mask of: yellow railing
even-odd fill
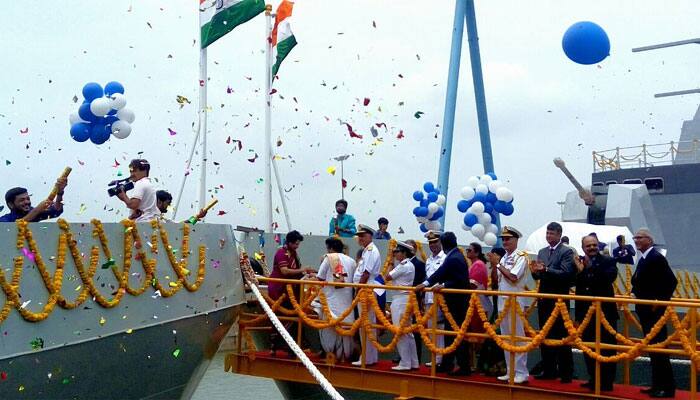
[[[389,291],[406,290],[406,287],[264,278],[257,278],[263,282],[287,283],[287,293],[276,300],[266,298],[272,309],[284,320],[298,321],[297,341],[301,344],[302,324],[315,329],[333,328],[337,334],[345,336],[362,335],[365,343],[370,342],[381,352],[393,351],[401,334],[420,333],[423,342],[430,351],[432,360],[431,375],[435,377],[435,355],[452,353],[463,340],[480,340],[490,338],[501,348],[511,352],[511,364],[513,366],[515,354],[532,351],[542,345],[557,346],[569,345],[582,351],[596,362],[595,394],[599,393],[600,363],[624,361],[624,382],[629,383],[630,362],[644,352],[667,354],[691,359],[691,399],[697,391],[696,373],[700,360],[700,351],[697,347],[698,310],[700,299],[676,299],[666,302],[635,299],[628,296],[602,297],[545,294],[530,292],[508,292],[444,289],[435,294],[435,303],[422,312],[418,306],[416,292],[409,292],[409,301],[399,326],[393,325],[379,305],[373,293],[375,287]],[[334,318],[319,319],[310,309],[311,302],[317,298],[326,316],[332,316],[324,293],[320,289],[325,286],[351,287],[356,289],[356,296],[348,308]],[[638,337],[630,337],[630,324],[638,324],[630,310],[630,305],[649,305],[667,308],[649,334]],[[547,299],[555,300],[555,308],[548,320],[537,330],[528,321],[528,309],[524,310],[519,306],[518,297],[530,300]],[[241,321],[238,348],[241,355],[244,340],[250,357],[254,357],[255,347],[248,330],[268,324],[264,313],[245,313]],[[444,300],[443,293],[461,293],[469,296],[469,305],[463,325],[457,325]],[[495,323],[491,323],[479,299],[480,294],[502,296],[508,298]],[[624,312],[622,334],[605,318],[601,304],[613,302]],[[573,322],[565,300],[575,300],[592,302],[583,321]],[[568,336],[561,339],[547,339],[548,334],[558,318],[563,319]],[[500,335],[496,331],[501,322],[509,313],[512,326],[510,335]],[[650,343],[667,323],[674,328],[666,340],[658,343]],[[456,336],[451,346],[442,349],[436,346],[436,335]],[[395,335],[387,345],[381,344],[376,335],[374,329],[386,330]],[[582,334],[591,323],[595,325],[596,341],[589,342],[582,340]],[[483,324],[483,332],[473,332],[468,329],[470,322],[475,314]],[[617,344],[602,343],[600,337],[604,329],[617,338]],[[445,329],[437,329],[437,307],[444,313],[447,322]],[[357,307],[361,308],[360,317],[352,323],[342,322]],[[515,335],[516,317],[521,320],[525,328],[525,337]],[[378,318],[373,324],[367,316],[369,310],[373,310]],[[615,356],[604,356],[601,350],[616,350]],[[296,298],[293,286],[300,286],[300,298]],[[361,354],[362,369],[364,368],[365,352],[364,344]],[[510,371],[510,384],[514,382],[514,371]],[[287,299],[292,308],[282,307]],[[428,327],[428,321],[432,321],[432,327]],[[678,314],[685,310],[683,317]]]
[[[674,163],[678,156],[689,156],[688,161],[699,162],[697,154],[700,149],[700,140],[695,139],[691,141],[674,142],[649,145],[644,144],[640,146],[626,147],[617,147],[617,148],[593,152],[593,171],[596,172],[629,168],[642,168],[657,165],[669,165]]]

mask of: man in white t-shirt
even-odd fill
[[[137,222],[147,222],[160,216],[160,212],[157,207],[156,202],[156,192],[148,177],[150,170],[150,165],[146,159],[134,159],[129,163],[130,179],[134,184],[134,188],[129,191],[131,197],[127,196],[126,192],[122,191],[117,194],[117,197],[124,202],[131,211],[130,219],[134,219]]]

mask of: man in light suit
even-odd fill
[[[467,263],[464,257],[457,247],[457,240],[454,232],[445,232],[440,237],[440,241],[445,252],[446,256],[441,266],[428,278],[415,289],[419,291],[426,287],[432,287],[435,293],[443,288],[454,289],[469,289],[469,275]],[[472,374],[469,359],[469,349],[467,341],[463,340],[454,352],[443,356],[438,372],[445,372],[453,376],[466,376]],[[465,318],[469,299],[466,294],[455,294],[451,293],[443,295],[449,311],[457,325],[461,326]],[[449,347],[456,337],[451,335],[445,337],[445,346]],[[453,371],[455,357],[459,368]]]
[[[676,288],[678,282],[665,257],[653,247],[654,241],[653,237],[648,229],[642,228],[637,231],[633,238],[639,254],[639,260],[634,274],[632,278],[632,292],[636,298],[650,300],[659,300],[666,301],[670,300]],[[655,398],[675,398],[675,382],[668,354],[650,353],[652,371],[652,386],[641,391]],[[636,311],[639,317],[643,332],[646,336],[656,323],[663,315],[666,307],[653,305],[636,305]],[[661,342],[667,338],[667,327],[664,325],[660,332],[651,340],[650,344]]]
[[[574,262],[573,250],[561,243],[562,227],[558,222],[551,222],[546,229],[546,239],[549,245],[539,251],[536,262],[532,269],[533,278],[540,281],[539,292],[554,294],[569,294],[569,289],[573,286],[577,270]],[[573,360],[571,346],[563,346],[553,347],[542,344],[541,349],[543,372],[534,377],[538,379],[553,379],[560,378],[562,383],[571,383],[573,373]],[[537,305],[540,328],[542,328],[552,313],[555,307],[556,299],[539,299]],[[558,317],[551,329],[547,338],[552,339],[559,339],[568,336],[562,317]],[[566,305],[569,309],[569,301],[565,300]]]

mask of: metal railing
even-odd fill
[[[700,152],[700,140],[694,139],[695,140],[676,142],[672,141],[668,143],[627,147],[618,147],[606,150],[593,152],[593,172],[600,172],[612,170],[634,168],[641,168],[664,165],[670,165],[681,161],[684,163],[696,163],[700,162],[698,153]]]
[[[361,368],[365,368],[366,343],[372,342],[371,331],[375,329],[391,331],[394,335],[418,332],[431,353],[431,377],[436,375],[436,353],[445,351],[434,346],[437,335],[456,336],[455,341],[474,339],[493,339],[500,348],[510,350],[511,365],[514,365],[515,353],[532,351],[543,344],[555,346],[569,345],[582,351],[595,359],[595,395],[600,393],[601,362],[623,362],[623,383],[630,384],[630,363],[643,352],[666,354],[690,359],[690,399],[697,393],[697,369],[700,362],[700,350],[697,345],[698,311],[700,299],[673,299],[667,302],[636,299],[629,296],[599,297],[536,293],[532,291],[518,292],[502,292],[487,290],[465,290],[445,289],[435,293],[435,304],[422,312],[414,306],[416,297],[414,290],[409,292],[410,302],[401,321],[410,321],[411,313],[417,322],[399,326],[392,325],[386,317],[377,313],[377,321],[373,323],[361,314],[353,323],[342,322],[342,315],[335,320],[326,313],[326,319],[319,319],[311,310],[311,301],[319,298],[323,304],[322,288],[328,286],[355,288],[356,296],[349,308],[356,306],[365,311],[379,307],[372,289],[379,288],[389,291],[407,291],[406,286],[374,285],[266,278],[258,277],[261,282],[275,282],[287,285],[287,294],[276,300],[266,299],[282,320],[297,322],[297,344],[302,342],[302,324],[317,329],[332,327],[339,333],[348,336],[358,333],[363,337],[361,349]],[[539,299],[555,300],[556,304],[552,319],[563,318],[568,337],[558,340],[547,338],[551,327],[536,329],[531,326],[528,319]],[[509,312],[512,333],[506,335],[495,333],[496,324],[491,324],[480,303],[478,295],[498,296],[508,299],[498,316],[496,323]],[[648,305],[665,308],[665,313],[649,335],[631,336],[630,332],[637,329],[639,322],[630,310],[633,305]],[[243,313],[240,325],[241,333],[237,347],[239,354],[247,354],[242,349],[245,340],[249,357],[254,357],[255,348],[248,330],[258,330],[267,323],[263,312]],[[443,298],[444,293],[461,293],[469,296],[469,305],[464,324],[456,327]],[[574,322],[564,301],[569,300],[591,302],[585,320]],[[623,315],[621,333],[605,318],[601,304],[614,302]],[[660,328],[668,324],[674,328],[661,343],[650,343]],[[484,332],[469,331],[469,322],[476,315],[484,325]],[[581,334],[592,323],[595,328],[595,341],[583,341]],[[617,343],[603,343],[600,336],[604,329],[617,337]],[[444,329],[437,329],[437,308],[442,310],[447,320]],[[515,336],[517,318],[521,319],[527,336]],[[517,299],[529,299],[534,304],[524,309],[519,308]],[[601,350],[615,350],[616,356],[611,357],[603,356]],[[292,305],[291,309],[280,306],[286,296]],[[381,352],[393,351],[392,347],[382,346],[377,349]],[[509,384],[514,384],[514,369],[509,375]],[[299,299],[295,297],[293,286],[299,286]]]

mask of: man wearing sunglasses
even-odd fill
[[[129,163],[130,179],[134,183],[134,187],[130,192],[130,198],[123,190],[116,195],[131,211],[130,219],[134,219],[137,222],[147,222],[159,217],[160,212],[157,207],[156,192],[149,178],[150,169],[150,165],[146,159],[134,159]]]

